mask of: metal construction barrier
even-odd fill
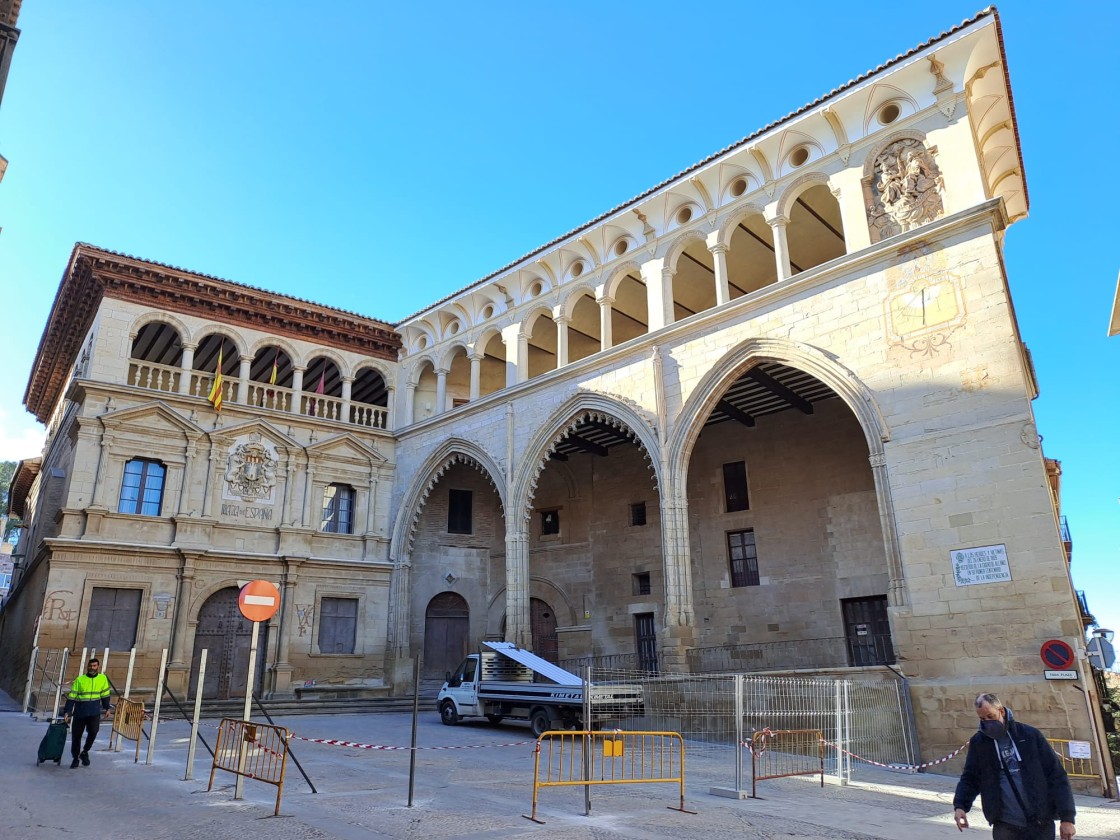
[[[144,703],[124,698],[118,698],[112,723],[111,742],[113,736],[136,741],[136,750],[133,763],[138,762],[140,747],[140,740],[143,732],[144,710]]]
[[[276,802],[274,816],[279,815],[288,751],[288,730],[283,727],[227,718],[222,718],[207,791],[212,789],[215,772],[220,769],[242,777],[253,779],[277,786]]]
[[[757,798],[757,782],[761,780],[803,775],[820,775],[820,785],[824,786],[824,743],[821,730],[772,730],[767,729],[755,733],[750,742],[752,769],[752,798]]]
[[[686,813],[695,813],[684,808],[685,753],[683,739],[679,733],[654,731],[547,731],[536,742],[531,815],[526,815],[528,819],[544,824],[537,816],[539,788],[547,787],[657,783],[673,783],[679,786],[679,806],[670,808]]]
[[[1100,774],[1094,771],[1094,765],[1091,742],[1063,739],[1047,738],[1048,742],[1060,759],[1065,770],[1070,778],[1100,779]]]

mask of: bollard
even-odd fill
[[[195,703],[184,780],[192,780],[195,754],[202,700],[208,649],[203,649],[201,653],[196,689]]]
[[[153,712],[151,735],[149,741],[145,764],[150,766],[153,762],[160,711],[160,707],[164,688],[168,651],[165,647],[162,653]]]

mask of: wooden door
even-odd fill
[[[849,656],[849,666],[859,666],[889,664],[895,662],[888,617],[886,595],[866,598],[845,599],[841,601]]]
[[[531,598],[531,622],[532,650],[540,657],[555,664],[558,660],[558,646],[557,623],[554,611],[547,602],[536,598]]]
[[[658,673],[658,668],[656,632],[654,613],[642,613],[634,615],[636,647],[640,669],[650,673]]]
[[[437,594],[429,603],[425,616],[423,674],[429,677],[441,677],[448,671],[454,671],[461,663],[468,651],[469,631],[469,606],[461,596],[451,592]]]
[[[201,651],[205,649],[209,650],[203,693],[204,699],[222,700],[243,697],[247,685],[248,663],[251,643],[252,623],[241,615],[238,605],[239,590],[234,586],[219,591],[207,599],[199,611],[196,630],[192,665],[191,696],[197,684],[197,669]],[[261,692],[267,646],[267,622],[261,625],[258,641],[258,665],[254,691]]]

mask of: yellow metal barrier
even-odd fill
[[[110,741],[112,744],[112,735],[137,742],[134,760],[135,764],[138,760],[140,745],[140,739],[143,733],[144,707],[143,703],[124,698],[119,698],[116,704],[112,725]]]
[[[752,798],[757,798],[757,782],[761,780],[801,775],[820,775],[822,788],[824,784],[824,744],[820,730],[773,730],[765,729],[754,734],[750,742],[752,769]]]
[[[227,718],[223,718],[221,722],[207,791],[211,790],[214,780],[215,771],[219,769],[277,786],[277,793],[274,814],[278,816],[285,774],[289,734],[286,728]]]
[[[532,814],[525,817],[543,825],[537,815],[539,788],[546,787],[656,783],[673,783],[679,785],[680,806],[671,809],[692,814],[684,806],[685,751],[682,736],[673,732],[635,731],[547,731],[538,738],[535,752]]]
[[[1070,778],[1100,779],[1100,774],[1093,771],[1092,746],[1091,742],[1063,739],[1047,738],[1048,741],[1060,759],[1065,770]],[[1071,749],[1070,744],[1077,745]]]

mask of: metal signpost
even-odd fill
[[[258,649],[259,622],[271,620],[280,607],[280,594],[278,588],[269,581],[257,579],[249,582],[241,590],[238,597],[238,606],[242,615],[253,623],[252,630],[243,720],[247,722],[251,720],[251,707]],[[247,752],[247,741],[241,740],[237,779],[235,787],[235,800],[243,799],[244,773]]]

